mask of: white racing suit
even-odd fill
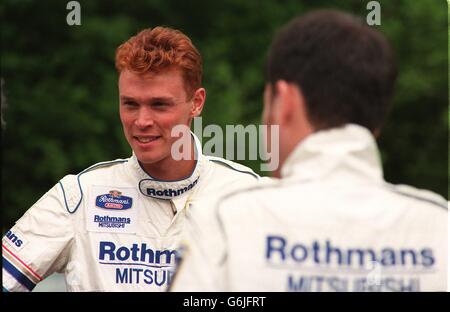
[[[235,191],[220,199],[214,209],[196,209],[191,217],[196,222],[186,231],[188,235],[183,244],[183,257],[171,287],[172,291],[444,291],[447,287],[448,239],[448,208],[446,200],[434,193],[402,185],[393,185],[384,181],[377,146],[372,134],[366,129],[355,124],[314,133],[300,143],[288,158],[282,168],[282,180],[262,182],[254,186]]]
[[[3,267],[3,291],[31,291],[36,284],[54,272],[64,273],[68,291],[165,291],[172,277],[176,259],[176,251],[185,218],[198,199],[206,195],[234,186],[253,184],[259,177],[249,168],[221,158],[202,155],[199,140],[193,134],[198,158],[194,171],[188,179],[177,181],[157,181],[144,172],[134,154],[131,158],[96,164],[77,175],[67,175],[29,209],[4,236],[2,241]]]

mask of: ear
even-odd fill
[[[204,88],[200,88],[195,91],[195,92],[192,98],[193,104],[191,112],[191,117],[196,117],[200,116],[201,113],[206,99],[206,91]]]
[[[275,86],[276,90],[277,103],[276,112],[276,116],[277,120],[280,125],[287,125],[291,124],[293,119],[298,115],[299,103],[299,94],[297,89],[294,85],[282,80],[276,82]]]
[[[263,97],[263,107],[262,120],[262,124],[266,125],[270,125],[273,124],[272,115],[272,96],[273,98],[272,91],[272,87],[269,82],[265,84],[265,85]]]

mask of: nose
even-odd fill
[[[135,119],[135,125],[139,128],[146,128],[152,126],[154,123],[153,115],[150,109],[149,109],[145,107],[140,108],[138,114],[136,121]]]

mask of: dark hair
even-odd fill
[[[348,123],[354,123],[364,126],[373,131],[381,127],[389,109],[389,103],[393,93],[397,72],[393,52],[389,44],[382,34],[365,24],[358,18],[348,14],[333,10],[318,10],[295,19],[282,29],[275,38],[270,49],[266,65],[266,82],[274,85],[277,80],[284,80],[297,84],[306,100],[308,118],[316,130],[338,127]]]

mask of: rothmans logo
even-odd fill
[[[132,206],[133,199],[130,197],[125,196],[119,191],[115,190],[111,190],[108,194],[103,194],[96,197],[96,206],[100,208],[109,209],[119,210],[123,210],[131,208]]]
[[[175,197],[180,195],[190,190],[197,184],[198,180],[198,177],[197,179],[185,187],[178,189],[171,189],[171,188],[159,190],[154,188],[147,188],[147,195],[154,197],[165,198],[167,199]]]

